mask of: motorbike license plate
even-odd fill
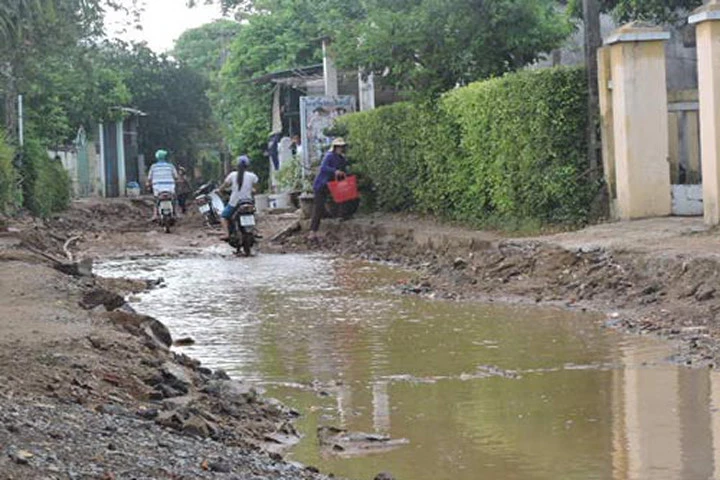
[[[161,212],[165,213],[167,212],[168,213],[172,212],[173,207],[172,206],[172,202],[170,201],[161,201],[160,204],[160,208]]]
[[[200,205],[199,209],[202,214],[208,213],[210,210],[210,206],[207,204],[203,204],[205,205]]]
[[[254,215],[241,215],[240,218],[240,225],[243,227],[250,227],[255,226],[255,220]]]

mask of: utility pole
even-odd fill
[[[600,142],[598,134],[599,116],[599,96],[597,50],[602,46],[602,39],[600,25],[600,9],[599,0],[583,0],[583,14],[585,29],[585,37],[584,41],[588,88],[589,95],[588,104],[588,166],[590,170],[591,179],[594,181],[598,179],[599,173]]]
[[[18,115],[18,143],[20,147],[24,147],[24,121],[23,100],[23,96],[19,94],[17,99],[18,105],[17,109]]]

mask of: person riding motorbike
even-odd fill
[[[147,182],[147,186],[152,188],[153,195],[156,199],[162,192],[168,192],[175,195],[175,188],[178,177],[177,169],[167,160],[168,153],[165,149],[160,149],[155,152],[156,162],[150,168]],[[157,220],[157,208],[155,207],[153,211],[152,221]]]
[[[250,158],[246,155],[240,155],[237,160],[237,170],[229,174],[220,188],[222,190],[231,189],[231,194],[227,205],[223,211],[221,217],[221,221],[223,232],[222,240],[228,240],[230,237],[229,224],[239,204],[246,202],[253,202],[253,193],[256,185],[259,181],[258,175],[248,170],[250,163]]]

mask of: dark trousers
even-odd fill
[[[178,204],[183,214],[187,213],[186,212],[186,206],[188,194],[184,193],[182,194],[178,194],[177,198]]]
[[[328,189],[325,187],[320,190],[314,192],[314,198],[313,213],[310,228],[312,232],[318,232],[321,220],[325,215],[325,208],[327,200]]]

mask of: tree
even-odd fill
[[[431,96],[461,84],[514,70],[530,63],[541,53],[557,46],[571,30],[566,18],[554,8],[553,0],[371,0],[255,0],[249,1],[215,0],[245,19],[231,47],[229,60],[220,72],[218,98],[213,104],[228,143],[234,152],[249,152],[253,158],[260,155],[271,127],[272,86],[255,84],[252,79],[266,73],[322,62],[321,39],[331,37],[333,52],[340,67],[354,71],[361,67],[367,72],[375,72],[399,88]]]
[[[17,129],[16,99],[26,77],[25,71],[29,64],[51,51],[60,49],[76,42],[82,32],[96,20],[95,13],[83,0],[72,0],[65,2],[58,0],[21,0],[14,2],[5,2],[0,9],[0,67],[2,71],[5,106],[6,126],[10,135],[15,136]]]
[[[333,35],[339,64],[344,67],[361,66],[366,70],[382,75],[401,89],[409,89],[424,94],[441,92],[472,81],[499,75],[525,66],[536,60],[539,54],[549,51],[558,46],[570,32],[570,26],[551,0],[460,0],[451,2],[446,0],[367,0],[366,4],[366,16],[349,30],[338,24]]]
[[[139,135],[139,148],[147,158],[153,158],[154,151],[159,148],[164,148],[170,151],[178,162],[189,167],[193,166],[197,154],[198,144],[204,142],[212,133],[213,124],[212,113],[206,93],[210,83],[203,75],[188,66],[165,55],[157,55],[144,44],[126,44],[121,42],[105,43],[102,49],[102,65],[106,68],[113,68],[123,76],[123,82],[132,96],[129,105],[147,114],[142,123]]]
[[[243,26],[238,22],[226,19],[221,19],[184,32],[176,42],[172,54],[176,58],[210,79],[215,78],[222,68],[228,58],[230,47]]]
[[[220,0],[224,8],[235,8],[248,18],[247,31],[252,31],[257,38],[240,35],[237,40],[247,51],[235,50],[243,58],[233,60],[244,79],[272,68],[301,65],[303,59],[318,58],[320,37],[331,37],[339,66],[349,69],[361,68],[385,76],[387,80],[402,89],[425,93],[436,93],[467,82],[500,74],[520,68],[536,60],[539,54],[554,49],[570,33],[570,26],[552,0],[423,0],[262,0],[248,1]]]
[[[27,124],[32,128],[35,137],[48,146],[62,146],[74,139],[79,126],[84,126],[86,131],[92,132],[99,121],[113,120],[119,118],[117,107],[129,104],[132,97],[130,90],[124,82],[124,74],[113,65],[106,64],[103,60],[101,50],[95,46],[79,45],[73,48],[68,48],[64,53],[45,57],[28,65],[26,71],[27,80],[24,88]]]
[[[242,25],[238,22],[226,19],[221,19],[191,30],[184,32],[176,42],[172,54],[176,58],[203,76],[208,80],[208,88],[206,94],[211,106],[213,127],[208,129],[208,134],[205,140],[204,145],[209,154],[222,156],[228,153],[229,148],[225,140],[229,131],[225,126],[227,122],[223,121],[224,101],[221,95],[220,72],[229,58],[231,45],[242,29]]]
[[[101,35],[103,30],[103,15],[108,8],[120,8],[115,0],[14,0],[0,4],[0,89],[5,97],[5,122],[9,135],[13,137],[17,134],[17,122],[16,99],[18,94],[31,90],[30,82],[34,74],[41,70],[38,66],[53,56],[58,59],[71,57],[74,50],[81,44],[89,45],[88,41]]]
[[[659,23],[663,23],[684,22],[688,12],[702,5],[703,0],[601,0],[600,5],[603,12],[610,13],[620,22],[626,22],[634,20],[644,20]],[[570,0],[569,5],[571,12],[578,16],[582,16],[582,0]]]
[[[259,85],[252,82],[253,78],[269,72],[318,63],[322,60],[319,38],[322,34],[320,22],[315,14],[317,8],[312,0],[269,0],[261,6],[274,8],[263,13],[253,14],[240,30],[231,47],[229,57],[219,76],[219,90],[213,104],[229,149],[235,153],[248,153],[258,166],[267,164],[262,154],[271,128],[272,87],[265,85]]]

